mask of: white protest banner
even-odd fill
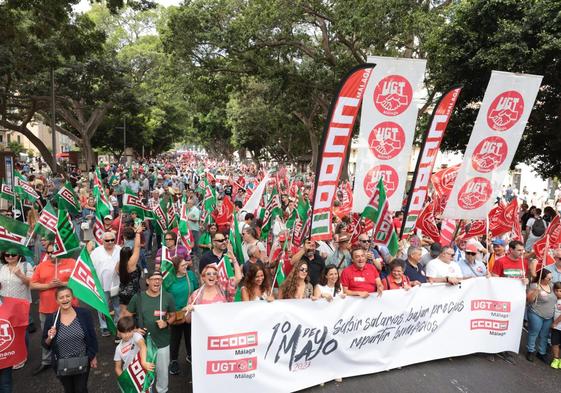
[[[368,62],[376,64],[364,94],[361,116],[354,190],[353,212],[362,213],[374,193],[380,178],[383,180],[391,210],[401,210],[410,159],[418,109],[414,95],[418,94],[423,87],[422,83],[427,60],[374,57],[368,57]]]
[[[337,378],[373,373],[431,360],[479,352],[494,353],[505,351],[517,352],[519,348],[525,302],[525,287],[520,280],[501,278],[476,278],[464,281],[460,286],[447,286],[443,284],[428,284],[408,290],[386,290],[380,298],[373,294],[367,299],[349,297],[328,302],[324,300],[278,300],[271,303],[258,301],[197,306],[192,316],[193,393],[222,391],[235,392],[285,392],[298,390]]]
[[[443,215],[444,218],[463,219],[485,219],[503,182],[505,176],[510,166],[535,101],[543,76],[521,74],[493,71],[488,85],[459,171]]]

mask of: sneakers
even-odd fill
[[[535,352],[527,352],[526,355],[526,359],[530,362],[534,362]]]
[[[553,360],[550,365],[552,369],[561,369],[561,359],[553,359]]]
[[[115,345],[118,345],[121,341],[122,340],[118,337],[115,337],[114,341]]]
[[[109,330],[107,329],[101,329],[101,336],[104,337],[109,337],[111,334]]]
[[[177,375],[180,374],[179,365],[177,361],[178,360],[174,360],[170,362],[169,367],[169,374],[173,375]]]

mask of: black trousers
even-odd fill
[[[88,393],[88,389],[87,386],[90,368],[88,365],[87,372],[70,376],[58,377],[62,384],[64,389],[64,393]]]
[[[179,350],[180,346],[182,337],[183,337],[185,341],[185,345],[187,356],[191,356],[191,323],[186,323],[178,325],[171,325],[170,350],[170,361],[178,360]]]

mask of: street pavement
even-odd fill
[[[493,363],[488,360],[487,355],[476,354],[467,356],[445,359],[413,365],[390,371],[344,379],[342,383],[328,382],[323,387],[319,386],[303,390],[312,393],[354,393],[371,392],[382,393],[417,393],[421,392],[434,393],[516,393],[521,392],[559,393],[561,389],[561,370],[554,370],[537,360],[530,364],[522,355],[518,355],[515,365],[506,362],[497,357]],[[38,330],[30,336],[30,353],[28,362],[23,369],[14,371],[14,393],[48,393],[63,392],[62,387],[54,375],[53,371],[49,369],[36,376],[32,376],[32,372],[40,363],[40,332]],[[98,357],[99,368],[90,372],[89,385],[89,393],[119,393],[114,372],[113,358],[115,345],[112,337],[102,337],[98,335],[100,346]],[[191,375],[185,359],[184,347],[180,353],[181,374],[177,376],[170,376],[169,392],[192,392]],[[33,303],[34,320],[38,322],[37,304]]]

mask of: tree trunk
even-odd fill
[[[86,163],[86,170],[90,171],[89,170],[94,163],[94,156],[91,141],[89,138],[83,136],[81,144],[82,153]]]
[[[311,147],[312,152],[312,156],[311,163],[310,163],[312,171],[315,171],[316,169],[319,157],[319,149],[320,147],[318,138],[313,129],[311,122],[307,124],[306,123],[306,128],[308,131]]]

